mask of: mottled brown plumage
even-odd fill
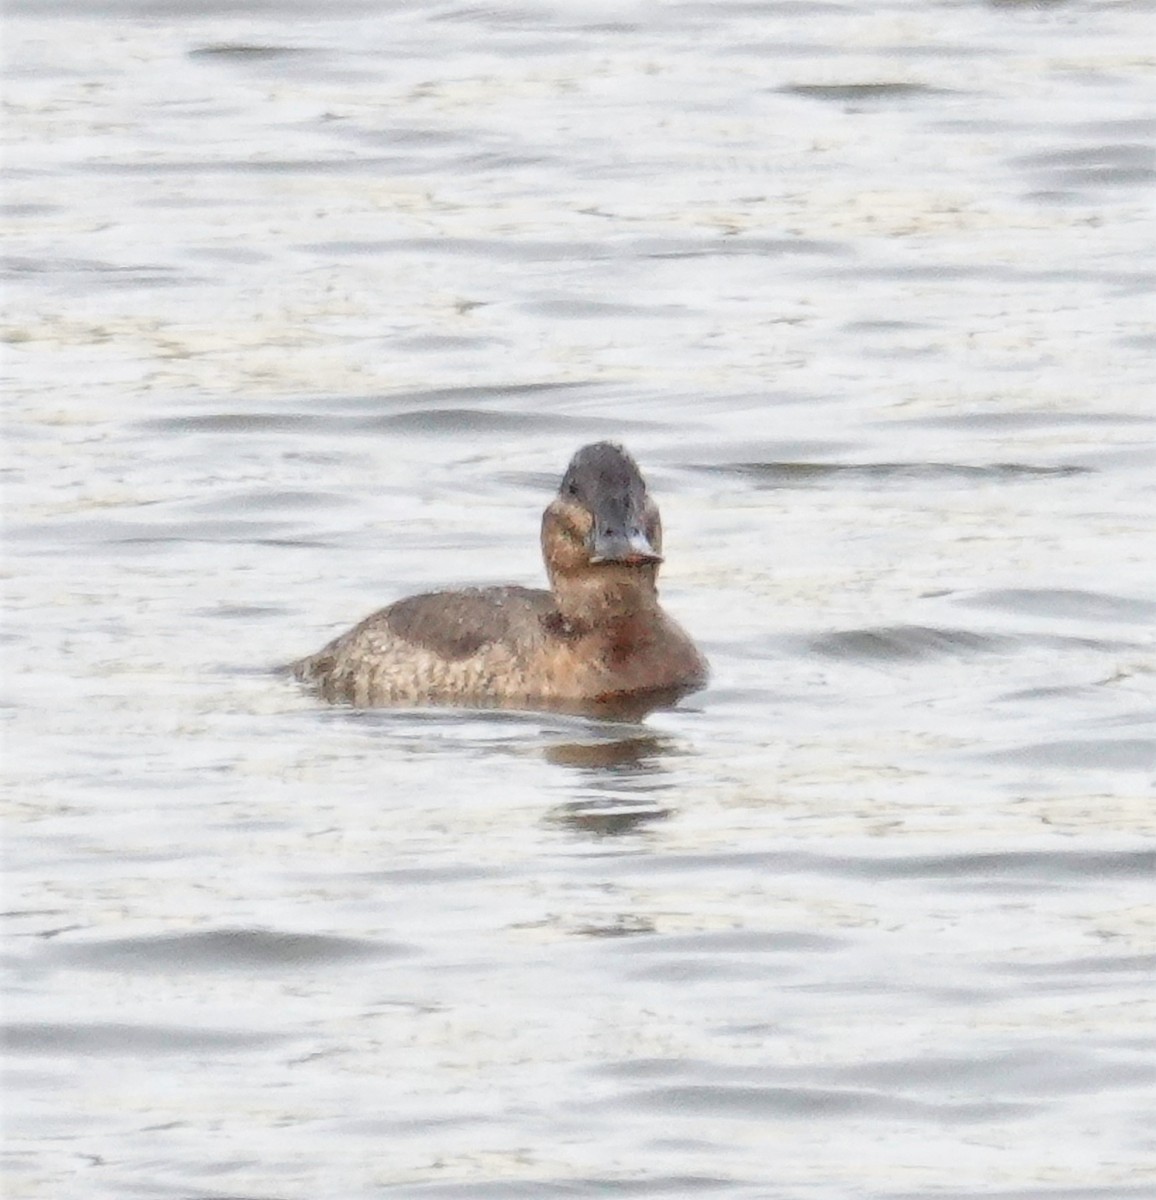
[[[510,586],[429,593],[403,599],[369,617],[317,653],[292,665],[293,672],[327,699],[362,706],[443,705],[563,709],[635,716],[704,685],[708,665],[686,634],[660,609],[655,584],[661,556],[661,521],[633,459],[618,446],[599,442],[576,453],[542,522],[542,545],[551,591]]]

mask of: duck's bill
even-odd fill
[[[611,532],[595,529],[592,537],[590,562],[595,565],[614,563],[632,565],[660,563],[663,559],[644,532],[638,529],[625,532]]]

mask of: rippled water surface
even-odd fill
[[[1156,629],[1152,32],[1156,10],[1144,0],[503,4],[13,0],[5,10],[5,529],[7,713],[5,1196],[70,1200],[635,1197],[1113,1200],[1156,1196]],[[406,592],[468,581],[538,584],[537,518],[573,449],[601,436],[622,439],[643,463],[668,531],[664,600],[712,658],[711,688],[636,725],[527,714],[364,712],[324,707],[271,670]]]

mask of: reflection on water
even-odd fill
[[[5,1131],[12,1196],[74,1200],[195,1197],[364,1198],[1003,1196],[1108,1200],[1151,1194],[1154,762],[1152,541],[1151,236],[1144,205],[1153,177],[1148,5],[1029,2],[633,5],[609,15],[588,5],[13,0],[6,8],[5,485],[7,737]],[[562,460],[583,441],[630,443],[662,503],[669,558],[662,599],[711,657],[715,684],[692,700],[643,712],[360,711],[324,706],[269,669],[402,595],[475,581],[542,585],[537,526]]]
[[[551,763],[581,769],[589,780],[597,780],[609,773],[615,778],[636,779],[641,775],[654,775],[660,768],[654,759],[672,751],[671,739],[645,734],[628,734],[589,741],[554,744],[547,748],[546,757]]]
[[[618,795],[610,793],[597,799],[569,801],[548,811],[543,820],[578,832],[600,836],[615,836],[635,832],[653,822],[667,819],[672,812],[658,804],[640,801],[632,795]]]
[[[553,807],[546,813],[545,820],[581,833],[610,836],[628,833],[671,815],[671,809],[663,803],[663,794],[671,792],[671,781],[662,761],[664,756],[686,753],[686,747],[677,747],[673,739],[649,734],[628,734],[617,737],[611,735],[595,740],[555,743],[546,748],[546,758],[550,763],[576,770],[579,776],[578,798]]]

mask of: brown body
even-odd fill
[[[371,616],[315,654],[292,665],[293,672],[327,699],[362,706],[443,705],[558,709],[635,716],[705,685],[708,664],[687,635],[660,607],[655,584],[662,551],[659,517],[632,459],[618,447],[601,443],[579,450],[542,522],[542,547],[552,590],[498,587],[425,594],[404,599]]]

